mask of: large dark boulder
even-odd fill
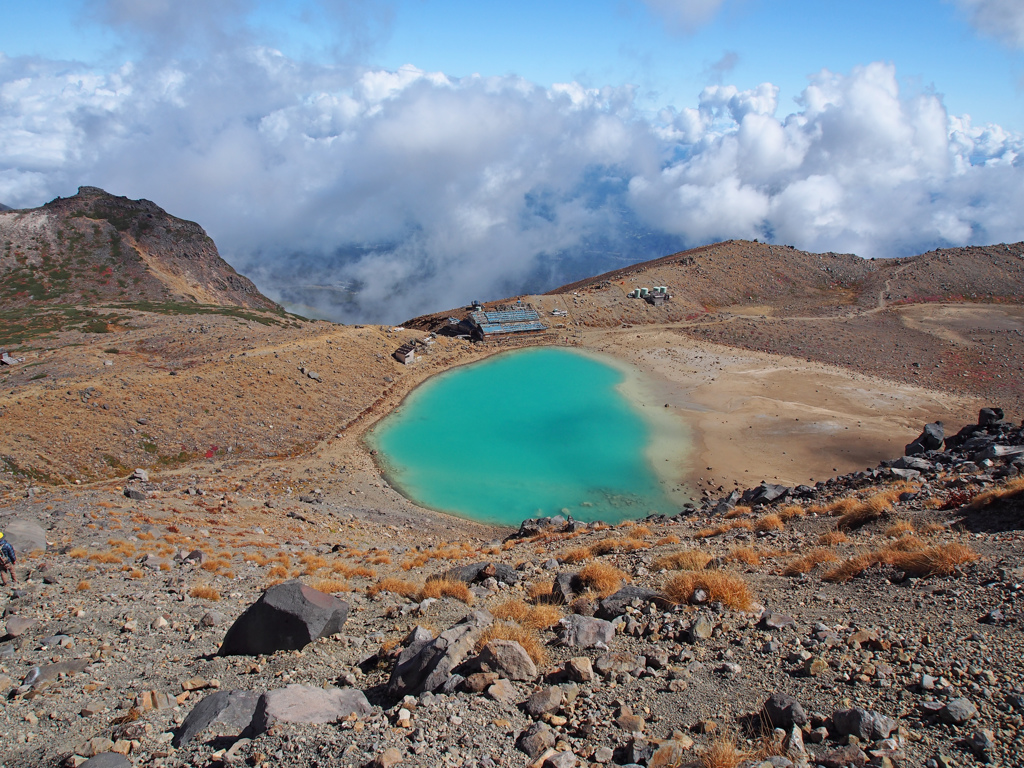
[[[932,423],[926,424],[921,434],[912,442],[905,447],[905,455],[910,456],[922,454],[931,451],[936,451],[942,448],[944,440],[944,429],[941,421],[937,421]]]
[[[339,632],[347,617],[350,607],[347,602],[307,586],[297,579],[271,587],[235,621],[226,634],[219,652],[221,656],[270,654],[282,650],[299,650],[314,640]]]
[[[261,694],[255,691],[241,690],[216,691],[197,703],[186,717],[172,739],[172,745],[176,748],[186,745],[203,733],[211,737],[239,737],[250,726]]]
[[[808,717],[802,706],[794,696],[781,692],[775,692],[764,703],[762,712],[766,720],[772,727],[787,730],[794,725],[801,726],[808,722]]]
[[[793,490],[786,486],[767,483],[763,481],[758,487],[746,490],[741,497],[742,503],[750,505],[767,504],[791,494]]]

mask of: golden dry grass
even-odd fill
[[[681,539],[675,534],[671,534],[657,540],[655,543],[656,546],[662,546],[680,543]]]
[[[777,514],[783,522],[787,522],[792,519],[806,515],[806,511],[801,505],[789,505],[779,510]]]
[[[512,622],[528,628],[539,629],[546,629],[557,624],[562,617],[562,612],[556,607],[552,605],[529,605],[521,600],[514,599],[503,602],[490,611],[497,619]]]
[[[490,640],[507,640],[517,642],[526,652],[537,666],[541,666],[547,663],[549,655],[536,629],[503,622],[496,622],[485,629],[476,642],[475,649],[478,654]]]
[[[786,564],[782,571],[782,575],[791,577],[801,575],[808,573],[819,564],[836,562],[840,559],[836,554],[826,549],[812,549],[803,556],[796,559]]]
[[[989,489],[980,493],[971,500],[970,505],[972,509],[977,510],[981,509],[997,501],[1014,498],[1020,495],[1024,494],[1024,476],[1010,479],[1005,485],[995,488]]]
[[[275,565],[268,571],[267,576],[268,579],[284,579],[288,578],[289,572],[287,568],[281,565]]]
[[[341,592],[347,592],[351,591],[351,586],[345,579],[325,578],[320,578],[311,582],[310,586],[318,591],[330,594]]]
[[[76,587],[76,591],[87,591],[91,589],[91,583],[87,580],[81,580]]]
[[[872,566],[883,564],[891,565],[912,576],[946,576],[954,574],[959,566],[976,561],[980,556],[969,547],[956,543],[929,547],[914,536],[906,536],[898,541],[876,550],[846,560],[824,575],[825,580],[835,582],[845,582],[859,575]]]
[[[608,538],[594,543],[589,547],[591,555],[595,557],[613,553],[627,553],[648,548],[651,546],[648,542],[627,538]]]
[[[884,531],[884,535],[888,537],[898,537],[908,533],[912,533],[914,529],[913,525],[908,521],[899,521],[890,526]]]
[[[448,597],[458,600],[470,606],[473,602],[474,598],[465,582],[453,579],[434,579],[426,582],[419,594],[419,599],[433,598],[437,599]]]
[[[725,559],[728,561],[743,563],[747,565],[756,566],[761,562],[761,556],[757,551],[750,547],[737,547],[730,550]]]
[[[675,603],[690,603],[696,590],[703,589],[708,595],[709,601],[718,601],[735,610],[748,610],[753,602],[753,596],[747,584],[740,575],[725,571],[684,571],[674,576],[667,581],[663,589],[666,596]]]
[[[88,553],[86,549],[82,547],[76,547],[68,551],[68,556],[75,559],[80,559],[86,557]]]
[[[189,593],[191,597],[213,601],[220,601],[220,595],[219,591],[210,585],[200,584],[192,587]]]
[[[565,552],[560,555],[561,560],[567,564],[573,564],[589,560],[593,555],[590,547],[576,547]]]
[[[537,582],[530,585],[527,589],[527,593],[530,599],[536,603],[546,603],[552,601],[553,583],[549,581],[545,582]]]
[[[89,560],[102,564],[112,564],[121,563],[123,560],[122,556],[114,552],[109,551],[105,552],[95,553],[89,556]]]
[[[838,544],[847,542],[849,540],[846,534],[841,531],[830,531],[821,535],[818,540],[819,545],[826,546],[833,546]]]
[[[693,537],[698,539],[714,537],[739,528],[749,530],[753,529],[753,523],[747,520],[730,520],[730,522],[721,524],[715,527],[702,529],[693,534]]]
[[[738,740],[734,734],[725,734],[718,736],[699,752],[700,764],[702,768],[737,768],[751,757],[749,753],[738,746]]]
[[[752,513],[752,507],[745,505],[739,505],[725,513],[724,517],[727,519],[734,519]]]
[[[419,593],[421,586],[412,582],[394,577],[387,577],[370,586],[367,591],[368,595],[372,597],[382,592],[388,592],[408,598],[413,598]]]
[[[929,522],[918,525],[918,530],[923,534],[932,534],[942,532],[947,530],[947,526],[941,523]]]
[[[756,521],[754,525],[754,529],[759,532],[764,532],[784,529],[784,524],[782,518],[777,514],[769,514],[763,516]]]
[[[688,550],[657,558],[651,566],[653,570],[692,570],[696,571],[703,570],[713,558],[710,554],[699,550]]]
[[[626,579],[625,573],[609,564],[600,562],[594,562],[583,567],[577,576],[580,583],[584,588],[592,590],[601,598],[607,597],[620,589]]]
[[[629,528],[626,534],[628,538],[636,540],[642,540],[652,535],[653,533],[649,527],[645,525],[634,525]]]

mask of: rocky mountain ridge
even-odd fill
[[[220,257],[216,245],[198,224],[176,218],[148,200],[132,200],[112,195],[98,188],[82,186],[74,197],[56,199],[36,209],[0,211],[0,297],[6,309],[61,305],[92,305],[105,303],[172,302],[238,306],[252,309],[275,310],[279,307]]]

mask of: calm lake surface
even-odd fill
[[[621,391],[626,372],[592,356],[561,348],[536,348],[504,354],[436,376],[414,391],[400,407],[380,422],[367,436],[390,482],[415,503],[481,521],[517,526],[522,519],[570,512],[576,519],[615,522],[656,512],[674,514],[680,508],[665,491],[665,482],[654,472],[649,454],[652,428],[641,412]]]

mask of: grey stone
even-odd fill
[[[252,734],[261,734],[276,722],[318,724],[338,721],[353,714],[360,716],[369,714],[373,709],[362,692],[354,689],[323,688],[293,684],[284,688],[266,692],[259,699],[252,721]]]
[[[299,650],[314,640],[339,632],[349,613],[349,604],[330,595],[317,591],[295,579],[270,588],[235,621],[226,634],[218,655],[249,655],[270,654],[280,650]]]
[[[518,692],[513,684],[508,679],[499,679],[487,688],[486,692],[489,697],[501,704],[508,705],[514,702],[518,696]]]
[[[947,723],[958,725],[963,724],[974,717],[977,713],[977,709],[973,703],[969,700],[961,697],[949,701],[939,713],[940,718]]]
[[[992,761],[996,747],[995,735],[992,730],[984,729],[980,729],[973,732],[966,741],[968,746],[976,757],[984,762],[988,762]]]
[[[760,625],[764,628],[778,630],[787,627],[796,627],[795,619],[789,615],[771,612],[766,612],[761,616]]]
[[[148,499],[148,494],[143,489],[133,486],[126,486],[123,490],[123,494],[127,499],[140,501]]]
[[[23,681],[22,685],[35,686],[58,678],[62,674],[70,676],[83,672],[91,662],[91,658],[82,658],[63,661],[34,667],[30,669]]]
[[[34,551],[45,551],[47,547],[46,537],[44,529],[35,521],[23,518],[15,518],[3,526],[4,538],[9,541],[17,553],[28,553]]]
[[[508,640],[492,640],[486,644],[482,650],[479,658],[480,662],[493,671],[510,680],[533,680],[537,675],[537,668],[525,650],[519,643]]]
[[[671,604],[659,591],[637,586],[627,585],[608,597],[600,601],[596,616],[601,619],[610,620],[625,613],[627,607],[635,600],[639,600],[645,603],[652,602],[662,609],[668,608]]]
[[[644,657],[626,652],[616,652],[602,655],[595,663],[595,668],[601,675],[606,676],[615,673],[634,673],[642,671],[646,666]]]
[[[542,768],[576,768],[578,761],[577,757],[571,751],[564,751],[548,757],[542,765]]]
[[[205,697],[196,704],[179,727],[172,741],[172,745],[177,748],[186,745],[198,736],[205,733],[212,737],[240,737],[252,722],[260,697],[260,693],[246,690],[233,690],[231,691],[218,691]]]
[[[574,574],[566,573],[561,573],[556,576],[553,583],[551,592],[553,601],[557,603],[566,604],[571,603],[575,596],[575,588],[576,578]]]
[[[482,630],[493,621],[493,617],[485,611],[474,611],[458,623],[435,638],[425,629],[418,627],[408,636],[406,646],[400,654],[392,670],[387,689],[391,696],[417,695],[424,691],[434,691],[444,685],[454,669],[467,658]]]
[[[802,726],[808,722],[807,714],[795,697],[782,692],[774,692],[765,702],[763,706],[763,712],[769,724],[776,728],[787,730],[793,725]]]
[[[225,623],[229,619],[226,615],[218,611],[207,611],[200,620],[200,625],[206,627],[212,627],[219,626]]]
[[[561,638],[562,644],[569,647],[589,648],[594,647],[607,647],[615,637],[615,626],[607,621],[595,618],[573,615],[559,621],[563,628]]]
[[[848,745],[823,752],[815,755],[814,760],[815,764],[829,768],[859,768],[867,763],[867,756],[857,745]]]
[[[539,717],[543,714],[555,711],[561,706],[563,694],[560,688],[556,686],[548,686],[534,693],[528,698],[524,704],[524,710],[531,716],[535,718]]]
[[[896,721],[875,711],[861,708],[853,708],[835,711],[832,716],[835,731],[841,735],[854,735],[864,741],[873,741],[888,738],[891,732],[896,729],[897,725]]]
[[[579,683],[587,683],[593,681],[595,676],[591,660],[587,657],[575,657],[568,660],[565,665],[565,673],[569,679]]]
[[[553,748],[556,742],[555,734],[547,724],[538,722],[529,726],[517,739],[516,746],[531,758],[536,758],[547,750]]]
[[[123,755],[113,752],[104,752],[95,755],[79,765],[79,768],[132,768],[132,763]]]
[[[713,622],[705,616],[702,615],[697,617],[691,625],[688,633],[690,642],[707,639],[711,637],[715,626]]]
[[[8,616],[5,628],[8,636],[13,637],[18,637],[22,635],[36,624],[36,620],[30,617]]]

